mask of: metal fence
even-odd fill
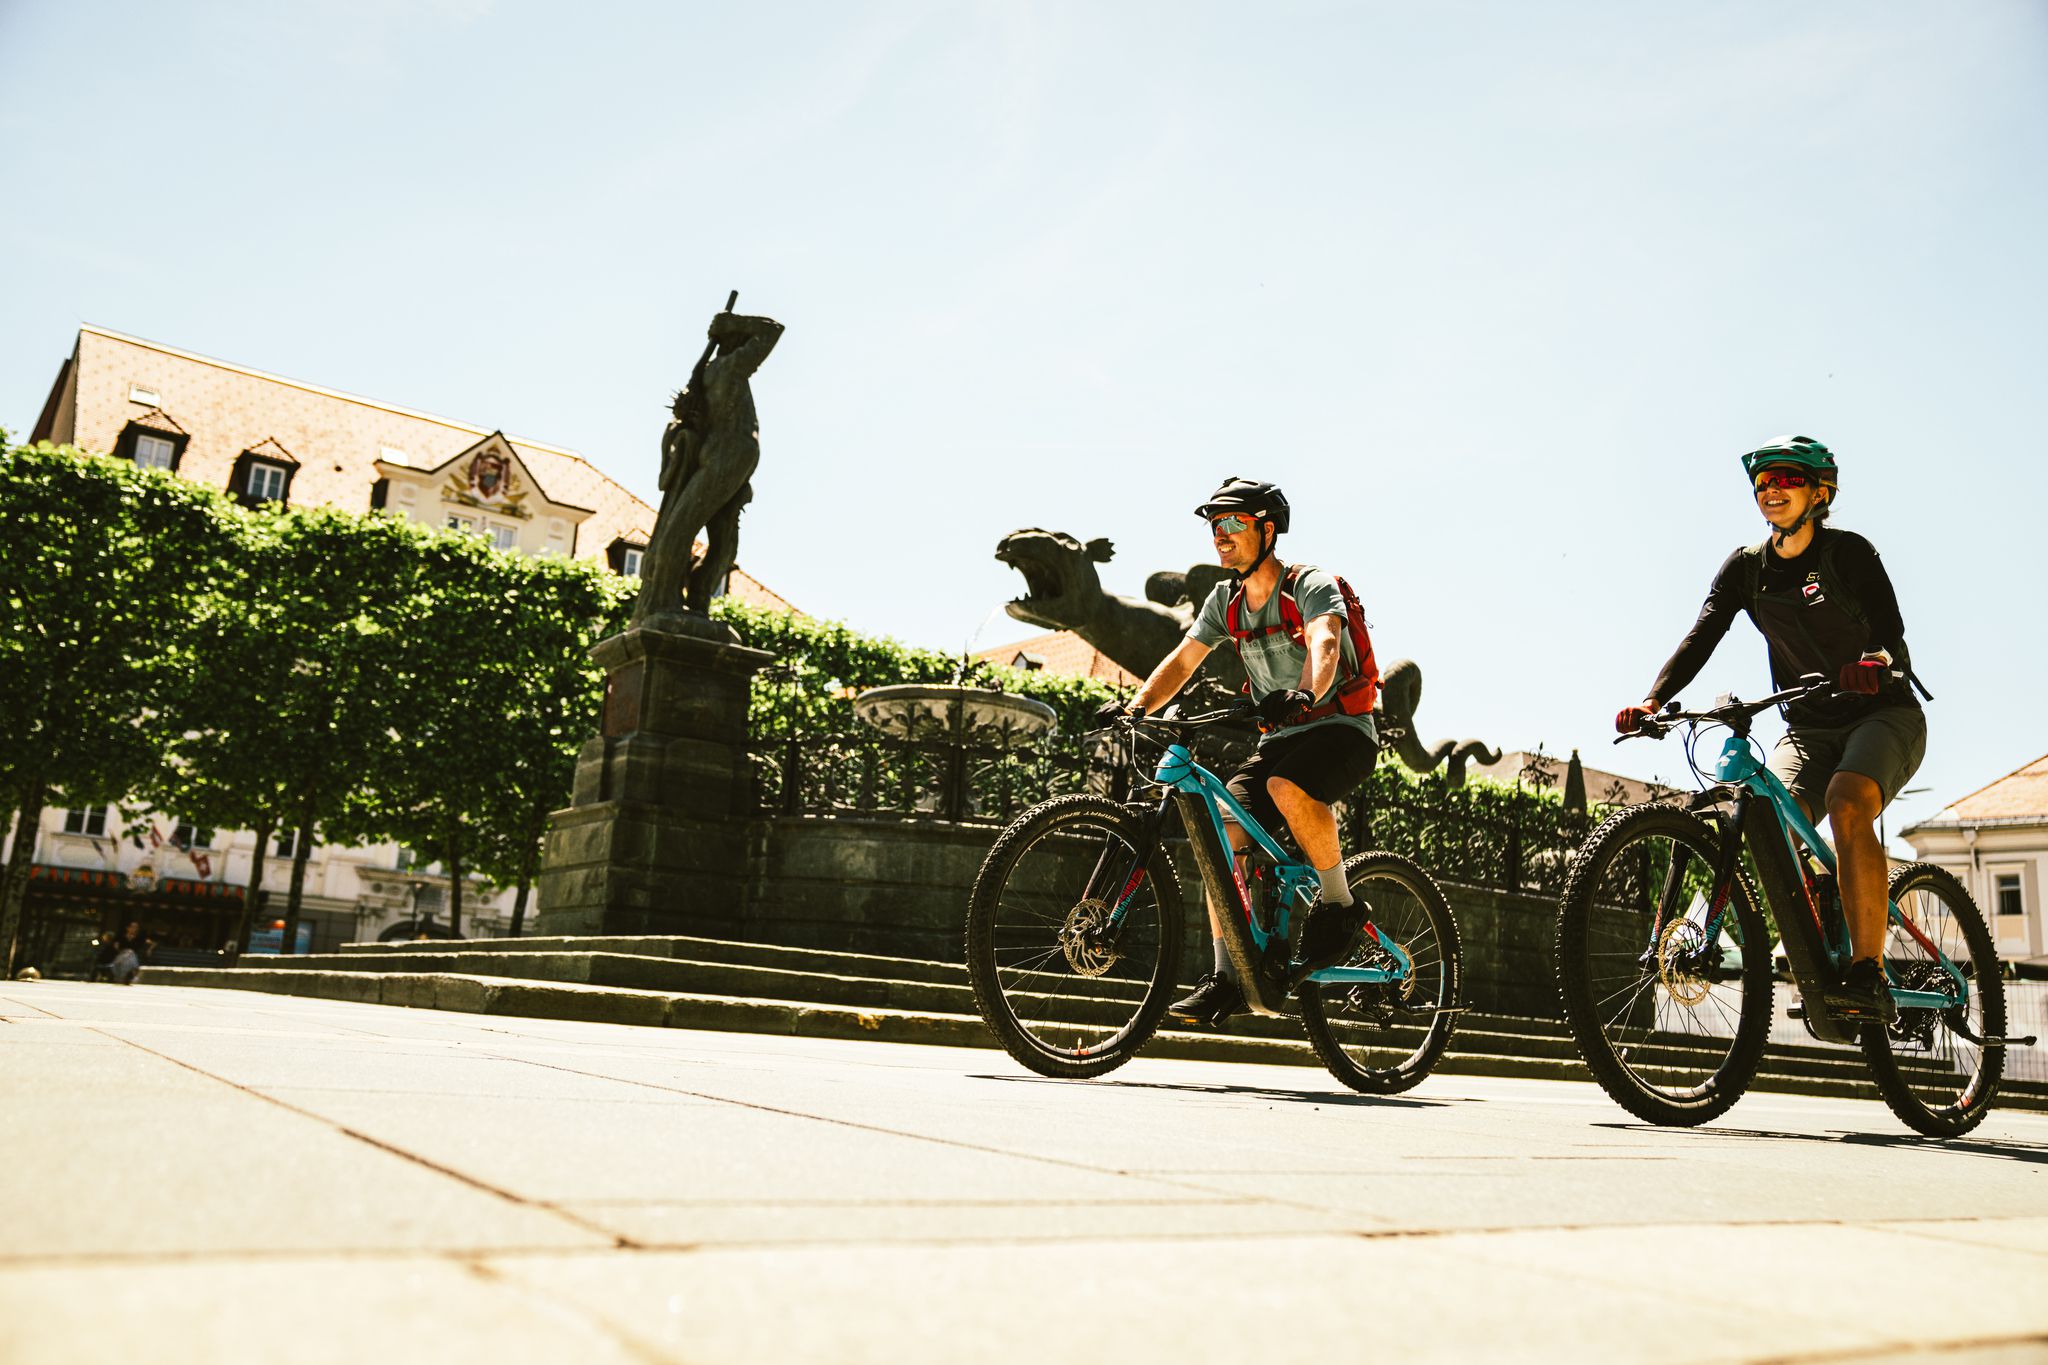
[[[999,825],[1048,797],[1088,790],[1125,800],[1154,790],[1131,781],[1131,769],[1107,745],[1071,737],[1011,745],[900,739],[871,732],[783,736],[749,744],[752,807],[756,814]],[[1586,832],[1586,819],[1539,792],[1487,784],[1451,787],[1439,774],[1417,780],[1384,766],[1339,806],[1345,848],[1391,850],[1411,857],[1442,879],[1537,894],[1554,894],[1561,889],[1566,862]]]

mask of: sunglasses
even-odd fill
[[[1252,524],[1250,520],[1238,514],[1229,514],[1216,519],[1211,524],[1215,532],[1226,534],[1237,534],[1249,529]]]
[[[1812,481],[1807,474],[1790,471],[1767,471],[1756,478],[1754,488],[1758,494],[1768,489],[1796,489],[1808,487]]]

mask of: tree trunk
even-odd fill
[[[521,859],[513,914],[508,937],[520,937],[541,847],[541,833],[537,832],[527,842]],[[545,827],[545,815],[540,822],[543,832]]]
[[[0,879],[0,979],[11,980],[16,969],[16,953],[28,880],[39,840],[39,829],[47,793],[39,779],[24,783],[19,798],[12,854]]]
[[[280,950],[284,954],[294,954],[301,912],[305,874],[312,841],[313,823],[310,811],[305,811],[297,831],[291,879]]]
[[[247,951],[254,920],[260,915],[262,904],[262,886],[267,848],[275,829],[275,821],[265,821],[255,829],[256,843],[244,904],[233,940],[235,945],[234,951],[237,958]]]
[[[459,835],[451,829],[448,845],[447,862],[450,880],[449,911],[449,927],[452,937],[461,937],[463,879]]]

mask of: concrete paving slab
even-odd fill
[[[598,1263],[558,1257],[524,1258],[499,1265],[507,1277],[567,1299],[664,1353],[701,1361],[832,1362],[836,1365],[958,1365],[964,1343],[978,1343],[981,1358],[1085,1362],[1265,1360],[1275,1356],[1361,1359],[1386,1354],[1405,1361],[1646,1359],[1686,1360],[1672,1345],[1670,1294],[1662,1284],[1601,1290],[1592,1302],[1572,1279],[1542,1269],[1500,1268],[1480,1282],[1460,1255],[1462,1242],[1439,1246],[1426,1239],[1272,1237],[929,1247],[867,1246],[856,1258],[827,1249],[639,1254],[607,1275]],[[1687,1308],[1687,1339],[1767,1344],[1735,1304],[1711,1298]],[[1376,1336],[1367,1326],[1377,1309],[1388,1327]]]
[[[1864,1360],[1939,1345],[1947,1361],[2012,1355],[2048,1343],[2048,1234],[2048,1117],[1999,1111],[1965,1143],[1922,1143],[1873,1102],[1754,1096],[1706,1130],[1636,1125],[1590,1085],[1442,1076],[1393,1104],[1317,1090],[1301,1068],[1143,1059],[1094,1084],[1042,1083],[983,1050],[525,1020],[193,988],[70,988],[4,983],[0,1001],[34,1001],[42,1020],[0,1023],[0,1150],[21,1158],[0,1167],[0,1356],[29,1365],[103,1355],[184,1360],[567,1358],[712,1361],[1011,1358],[1241,1360],[1284,1349],[1421,1359]],[[1673,1247],[1718,1270],[1714,1294],[1686,1298],[1674,1333]],[[1997,1296],[1997,1315],[1943,1311],[1953,1296],[1899,1294],[1923,1278]],[[148,1337],[92,1331],[132,1285]],[[1728,1292],[1722,1268],[1755,1277],[1757,1295]],[[1820,1276],[1825,1290],[1809,1301],[1782,1291]],[[27,1306],[40,1335],[7,1335]],[[1390,1326],[1374,1340],[1359,1325],[1375,1312]]]
[[[1105,1171],[1081,1169],[892,1133],[882,1133],[767,1111],[698,1101],[665,1105],[580,1101],[571,1106],[535,1106],[527,1102],[418,1097],[399,1108],[376,1096],[317,1093],[300,1101],[335,1122],[438,1164],[457,1166],[492,1185],[536,1201],[689,1200],[728,1196],[736,1187],[771,1200],[815,1198],[985,1198],[1025,1187],[1040,1197],[1072,1199],[1156,1195],[1160,1187]],[[476,1143],[478,1132],[518,1134],[518,1142]]]
[[[659,1203],[572,1203],[563,1206],[589,1223],[617,1233],[643,1248],[915,1242],[953,1244],[1240,1236],[1339,1232],[1375,1229],[1375,1221],[1352,1213],[1283,1205],[1263,1200],[1231,1201],[1188,1191],[1167,1199],[1133,1200],[1102,1197],[1083,1201],[930,1200],[913,1197],[885,1200]]]
[[[370,1261],[334,1258],[204,1261],[152,1265],[0,1267],[0,1355],[11,1361],[62,1361],[69,1365],[258,1361],[276,1365],[361,1365],[365,1362],[490,1361],[493,1365],[644,1364],[647,1357],[575,1309],[506,1282],[488,1267],[433,1258],[409,1257]]]

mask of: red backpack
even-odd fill
[[[1342,577],[1331,575],[1343,601],[1345,620],[1358,666],[1352,671],[1340,651],[1339,680],[1330,700],[1307,710],[1293,723],[1299,724],[1337,714],[1360,715],[1371,713],[1377,699],[1380,677],[1361,605],[1350,585]],[[1243,658],[1243,641],[1285,631],[1293,644],[1303,645],[1305,637],[1304,620],[1295,596],[1296,577],[1308,566],[1290,565],[1277,588],[1282,623],[1249,629],[1241,627],[1244,587],[1240,582],[1226,607],[1226,630]]]

